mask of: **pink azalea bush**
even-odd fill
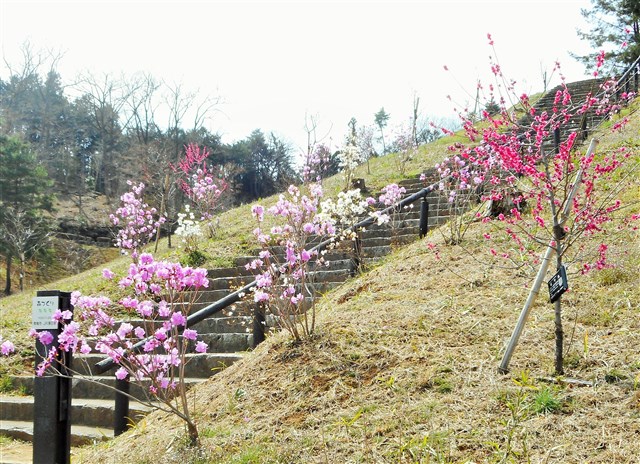
[[[53,317],[60,324],[61,330],[56,340],[50,331],[30,331],[47,349],[47,353],[37,368],[37,375],[43,375],[54,368],[56,360],[65,352],[81,354],[99,353],[112,359],[117,367],[115,375],[118,380],[128,379],[146,388],[149,402],[153,406],[176,415],[184,421],[192,442],[198,442],[198,432],[187,402],[184,369],[189,359],[188,352],[206,353],[207,344],[197,340],[198,332],[187,325],[187,318],[200,290],[209,287],[206,269],[183,266],[178,263],[155,260],[151,254],[140,251],[143,244],[153,236],[162,219],[155,219],[155,209],[151,209],[141,200],[144,184],[132,185],[132,191],[122,196],[123,205],[111,217],[114,223],[122,226],[117,242],[123,251],[130,251],[132,260],[125,275],[119,278],[109,269],[102,270],[102,276],[120,297],[116,301],[104,296],[81,295],[78,291],[71,294],[77,320],[73,320],[71,311],[57,311]]]
[[[406,192],[406,189],[394,183],[391,183],[383,188],[378,200],[380,204],[386,207],[385,209],[391,208],[390,213],[383,213],[379,211],[375,211],[370,214],[377,220],[378,225],[388,223],[392,230],[392,234],[395,236],[401,224],[401,215],[402,209],[398,204]],[[412,208],[414,205],[410,205],[406,208]]]
[[[121,196],[122,205],[118,208],[114,214],[110,214],[109,217],[113,225],[117,227],[116,244],[124,253],[131,253],[134,258],[134,260],[143,246],[153,239],[158,229],[167,219],[154,208],[150,208],[143,200],[143,194],[145,186],[143,183],[135,184],[131,181],[127,181],[127,185],[131,186],[131,190]]]
[[[137,262],[132,262],[125,276],[119,279],[109,270],[103,271],[103,277],[114,283],[125,295],[115,301],[103,296],[86,296],[73,291],[71,303],[74,307],[77,320],[72,320],[72,312],[58,310],[54,316],[62,328],[57,340],[58,350],[49,349],[48,355],[37,367],[37,374],[43,376],[62,352],[82,354],[99,353],[111,358],[117,366],[115,377],[121,380],[126,378],[145,386],[150,400],[162,404],[161,409],[171,412],[185,421],[191,440],[197,440],[198,432],[188,407],[184,377],[184,368],[189,359],[187,354],[192,347],[198,353],[206,353],[207,344],[197,340],[197,331],[187,326],[187,316],[198,291],[208,287],[207,270],[195,269],[164,261],[156,261],[151,254],[142,253]],[[37,337],[42,344],[49,347],[54,341],[53,335],[47,331],[32,332],[32,336]]]
[[[313,183],[319,183],[321,184],[326,172],[329,168],[331,161],[331,151],[328,145],[322,144],[318,144],[310,152],[306,154],[302,173],[304,184]]]
[[[313,236],[328,236],[336,233],[332,221],[321,218],[318,214],[319,204],[324,192],[319,184],[311,184],[308,194],[303,194],[296,186],[290,186],[285,194],[281,194],[277,204],[266,210],[259,205],[252,206],[252,213],[259,225],[253,232],[262,249],[258,258],[247,264],[247,268],[257,272],[254,301],[263,305],[269,313],[273,315],[282,328],[286,330],[297,340],[301,340],[311,335],[315,328],[315,306],[310,298],[313,294],[309,271],[312,261],[317,265],[321,259],[316,251],[311,251],[310,241]],[[280,224],[267,231],[262,228],[265,212],[280,220]]]

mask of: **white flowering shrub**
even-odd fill
[[[178,226],[174,234],[180,238],[180,242],[185,251],[187,264],[192,265],[200,265],[205,261],[206,257],[198,248],[200,238],[204,235],[202,231],[200,221],[196,219],[195,215],[191,210],[189,205],[185,205],[185,211],[178,214]]]
[[[338,155],[339,165],[343,171],[345,180],[345,190],[349,190],[355,169],[364,161],[361,150],[353,143],[347,143]]]

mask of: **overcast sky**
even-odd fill
[[[209,129],[222,134],[225,143],[244,138],[255,128],[275,133],[298,147],[305,144],[305,114],[318,116],[323,134],[329,131],[334,144],[341,143],[351,116],[361,124],[373,124],[373,116],[382,106],[390,115],[389,125],[404,123],[410,120],[413,95],[419,95],[422,112],[433,116],[452,115],[452,103],[445,97],[450,94],[459,105],[465,104],[475,92],[477,78],[488,82],[488,58],[492,53],[486,35],[491,32],[504,73],[518,82],[518,91],[534,93],[543,90],[542,71],[551,71],[557,59],[569,81],[584,78],[584,70],[566,51],[587,52],[589,47],[577,38],[576,27],[584,27],[579,9],[589,7],[589,0],[521,0],[323,1],[191,1],[95,0],[61,1],[0,0],[0,44],[4,58],[13,64],[20,62],[19,46],[28,40],[35,49],[51,48],[65,52],[58,68],[64,81],[70,81],[81,72],[124,74],[146,71],[169,82],[182,82],[185,87],[223,98]]]

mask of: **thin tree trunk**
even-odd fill
[[[564,373],[563,366],[563,339],[564,335],[563,331],[561,305],[561,296],[559,296],[554,305],[555,321],[555,371],[556,375],[561,375]],[[558,223],[554,228],[554,233],[556,241],[557,271],[559,272],[562,268],[562,263],[563,247],[561,243],[563,236],[562,228]]]
[[[563,367],[563,329],[561,315],[561,296],[555,302],[555,368],[555,372],[558,376],[564,374]]]
[[[26,260],[24,254],[21,254],[20,259],[19,281],[19,288],[21,292],[24,291],[24,287],[25,265]]]
[[[166,204],[166,198],[168,194],[170,180],[168,172],[165,176],[162,197],[161,196],[160,215],[165,214]],[[158,249],[159,239],[160,241],[162,225],[159,225],[156,233],[156,237],[154,249],[154,253],[156,253]],[[170,234],[169,237],[169,248],[171,247],[170,240]]]
[[[11,293],[11,271],[12,257],[11,253],[8,253],[6,257],[6,277],[4,293],[6,295],[10,295]]]

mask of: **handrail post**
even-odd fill
[[[130,386],[130,382],[128,378],[123,379],[116,379],[116,388],[114,412],[114,436],[118,436],[127,431],[130,425],[129,416]]]
[[[555,127],[553,134],[555,150],[555,153],[558,154],[560,150],[561,136],[559,127]]]
[[[422,197],[420,207],[420,212],[419,235],[420,240],[427,235],[428,231],[429,204],[425,195]]]
[[[262,309],[262,303],[257,303],[254,309],[253,314],[253,323],[252,334],[253,338],[252,343],[252,347],[255,348],[261,343],[265,340],[265,328],[266,322],[264,312]]]

